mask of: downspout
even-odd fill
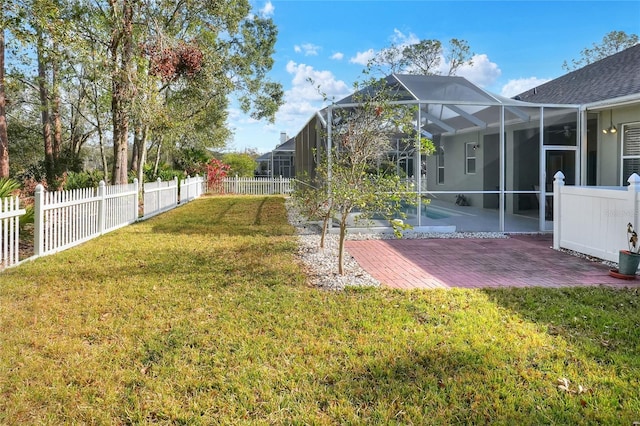
[[[331,160],[332,142],[332,125],[333,121],[332,114],[332,108],[330,105],[327,110],[327,187],[328,197],[331,205],[332,187],[331,189],[332,173],[332,164]],[[332,228],[333,220],[330,220],[328,226],[329,230]]]
[[[578,185],[587,185],[587,154],[588,144],[587,124],[588,120],[586,108],[581,105],[578,110],[578,128],[580,129],[578,142],[578,152],[580,156],[580,161],[578,162],[580,166],[579,179],[577,182]]]
[[[501,105],[500,112],[500,133],[499,137],[500,143],[500,180],[499,191],[500,189],[499,198],[499,226],[500,232],[505,232],[505,165],[506,161],[505,154],[506,150],[505,129],[504,123],[505,119],[505,109],[504,105]]]
[[[422,173],[421,164],[421,124],[421,105],[422,104],[418,103],[417,124],[417,153],[416,164],[414,164],[414,175],[417,170],[417,198],[418,196],[417,205],[417,215],[418,221],[417,226],[420,227],[421,225],[422,210],[421,206],[422,202],[422,178],[421,171]]]
[[[540,154],[539,165],[539,189],[540,193],[539,198],[539,231],[544,232],[546,225],[546,155],[546,151],[544,148],[544,107],[540,107],[539,139],[539,150]]]

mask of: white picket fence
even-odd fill
[[[42,185],[38,185],[35,192],[34,251],[36,257],[64,250],[103,234],[137,221],[138,193],[138,182],[134,179],[134,183],[114,186],[106,186],[102,180],[97,188],[87,188],[74,190],[50,192],[45,191]]]
[[[145,183],[143,191],[144,197],[144,205],[143,214],[145,218],[148,218],[174,208],[178,205],[178,179],[176,178],[170,181],[162,181],[158,178],[156,182]]]
[[[170,181],[162,181],[159,179],[155,182],[145,183],[143,191],[144,196],[143,201],[144,207],[143,212],[144,218],[148,218],[175,208],[179,203],[184,204],[194,199],[199,197],[206,192],[206,180],[202,177],[197,176],[193,177],[188,177],[180,181],[176,178]]]
[[[280,177],[275,178],[243,177],[234,176],[236,177],[225,177],[222,183],[221,192],[229,194],[261,195],[288,194],[292,191],[292,185],[293,179]]]
[[[180,181],[180,204],[185,203],[193,200],[199,197],[207,191],[207,183],[204,178],[199,176],[191,177],[188,176],[186,179]]]
[[[19,262],[19,218],[27,212],[23,209],[19,208],[19,197],[9,197],[4,200],[0,199],[0,270],[4,267],[15,265]]]
[[[558,249],[563,248],[568,249],[617,263],[619,250],[628,249],[628,244],[626,231],[628,223],[632,223],[636,228],[640,227],[640,176],[634,173],[628,179],[629,186],[622,187],[564,186],[564,174],[558,172],[554,177],[554,199],[553,203],[554,223],[554,248]]]
[[[130,184],[110,186],[101,181],[98,187],[64,191],[47,192],[41,184],[36,187],[34,202],[34,253],[33,258],[55,253],[69,248],[111,231],[143,219],[149,218],[200,197],[206,190],[206,181],[203,177],[195,176],[181,180],[179,188],[177,179],[166,182],[159,181],[144,184],[144,216],[139,218],[139,193],[137,180]],[[26,213],[26,209],[20,209],[17,196],[0,200],[0,269],[19,263],[19,218]]]

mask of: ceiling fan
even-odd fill
[[[576,131],[576,128],[573,128],[569,125],[564,125],[562,129],[555,130],[551,130],[550,133],[561,134],[563,134],[566,138],[570,138],[572,133]]]

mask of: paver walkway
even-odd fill
[[[640,279],[628,281],[611,277],[607,266],[551,249],[552,237],[548,235],[512,236],[506,239],[416,239],[347,241],[345,248],[368,273],[388,287],[404,289],[448,288],[455,287],[471,288],[539,286],[552,287],[602,285],[640,288]]]

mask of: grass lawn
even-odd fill
[[[435,290],[410,292],[373,289],[328,292],[309,287],[295,258],[296,240],[286,220],[283,197],[218,197],[201,199],[156,218],[121,229],[70,250],[13,268],[0,274],[0,424],[363,424],[630,424],[640,420],[640,310],[637,290],[585,289]],[[559,379],[568,379],[568,387],[560,386]]]

